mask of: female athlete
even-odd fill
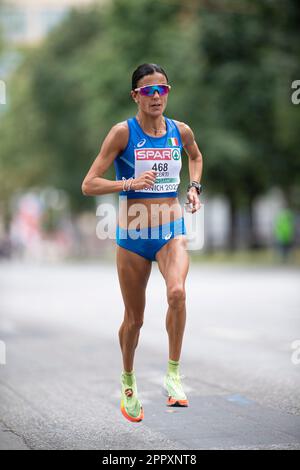
[[[188,401],[181,382],[179,372],[179,362],[186,319],[186,305],[185,282],[189,266],[189,261],[183,212],[177,196],[182,163],[181,154],[183,148],[189,158],[188,163],[190,182],[187,189],[187,197],[192,214],[201,208],[199,196],[201,192],[202,156],[190,127],[184,123],[168,118],[164,115],[170,89],[166,72],[156,64],[142,64],[133,72],[131,96],[137,105],[137,115],[113,126],[104,140],[99,153],[83,181],[82,190],[84,195],[92,196],[118,192],[120,201],[116,237],[116,256],[118,276],[124,304],[124,319],[119,331],[119,338],[123,361],[123,371],[121,375],[121,410],[124,417],[133,422],[140,422],[144,416],[144,411],[138,395],[134,365],[134,357],[144,316],[146,287],[150,274],[153,261],[157,262],[160,271],[165,281],[168,305],[166,324],[169,342],[169,357],[166,374],[164,378],[164,387],[168,395],[167,406],[188,406]],[[113,162],[116,170],[116,181],[106,180],[103,176]]]

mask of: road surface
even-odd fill
[[[0,449],[300,449],[300,366],[295,345],[300,338],[300,273],[296,268],[200,265],[191,264],[186,286],[188,315],[181,361],[181,372],[190,404],[186,409],[167,408],[162,390],[162,381],[168,357],[167,336],[165,329],[166,297],[164,280],[154,263],[147,289],[147,304],[135,364],[139,393],[145,412],[144,422],[137,424],[127,422],[119,410],[119,379],[122,366],[117,332],[123,317],[123,305],[115,266],[108,264],[28,264],[1,262],[0,267],[0,340],[6,351],[5,364],[0,365]]]

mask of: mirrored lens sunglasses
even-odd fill
[[[161,96],[168,94],[171,88],[171,86],[169,85],[148,85],[150,86],[145,86],[137,88],[133,91],[139,91],[142,96],[153,96],[156,90],[159,94]]]

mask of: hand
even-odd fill
[[[200,209],[201,205],[198,193],[196,189],[197,188],[191,187],[187,194],[187,202],[192,204],[193,207],[192,208],[191,213],[193,213]]]
[[[147,189],[151,189],[154,184],[156,177],[156,176],[158,172],[151,170],[149,171],[143,172],[138,178],[134,179],[131,185],[131,189],[134,190]]]

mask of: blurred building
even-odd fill
[[[6,41],[17,44],[32,44],[39,43],[47,34],[50,30],[60,22],[72,7],[78,7],[82,8],[91,3],[103,3],[107,0],[16,0],[6,0],[0,8],[0,24]]]

